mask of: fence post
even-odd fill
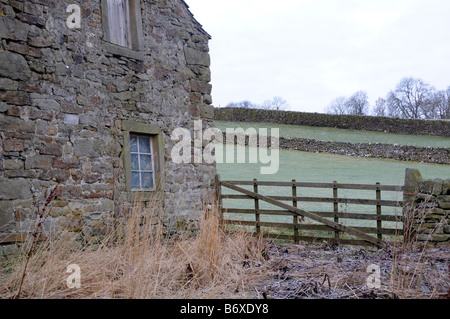
[[[382,215],[380,200],[381,202],[381,194],[380,183],[378,182],[375,184],[377,185],[376,192],[376,197],[377,203],[376,207],[377,219],[377,238],[380,240],[382,240],[382,228],[381,213]]]
[[[334,210],[333,210],[335,215],[334,216],[334,222],[339,223],[339,219],[337,215],[339,209],[338,208],[338,203],[337,198],[338,200],[338,194],[337,181],[333,181],[333,194],[334,202],[333,206]],[[338,240],[340,236],[339,231],[335,231],[335,239],[337,239]]]
[[[294,238],[295,244],[298,244],[299,242],[299,237],[298,220],[298,216],[296,215],[293,216],[294,230]],[[293,205],[293,206],[297,208],[297,199],[296,201],[297,193],[297,189],[295,184],[296,182],[296,180],[292,180],[293,185],[292,187]]]
[[[259,235],[261,231],[260,224],[259,204],[259,200],[255,198],[254,203],[255,201],[255,208],[256,226],[256,231],[258,235]],[[254,183],[253,189],[254,187],[254,193],[258,193],[258,190],[257,179],[253,179]]]
[[[216,205],[217,205],[218,212],[219,214],[220,224],[223,224],[223,213],[222,200],[221,183],[220,178],[220,174],[217,174],[215,178],[216,190],[216,197],[217,203],[213,203]]]

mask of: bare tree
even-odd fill
[[[348,99],[345,105],[347,114],[352,115],[362,116],[368,114],[368,110],[369,106],[368,97],[367,93],[363,91],[358,91],[352,96]]]
[[[275,110],[286,110],[290,108],[290,107],[286,100],[285,101],[282,97],[276,96],[271,99],[273,100],[268,100],[264,101],[262,105],[260,106],[262,109]]]
[[[443,94],[443,101],[440,109],[441,119],[450,119],[450,85],[445,92]]]
[[[372,111],[372,115],[374,116],[381,117],[388,117],[387,104],[385,99],[380,97],[375,103],[375,105]]]
[[[243,101],[235,103],[230,103],[225,107],[229,107],[246,108],[255,108],[255,105],[251,102],[246,100],[244,101]]]
[[[431,101],[427,110],[426,118],[437,119],[450,119],[450,87],[446,90],[436,91],[432,93]]]
[[[386,104],[389,118],[390,117],[397,118],[403,118],[400,108],[396,107],[396,98],[393,91],[392,91],[390,92],[389,92],[386,98]]]
[[[259,109],[276,110],[286,110],[290,107],[286,100],[282,98],[277,96],[272,99],[273,100],[268,100],[264,101],[262,105],[256,104],[253,103],[247,100],[235,103],[236,102],[230,103],[225,107],[247,108]]]
[[[450,119],[450,86],[445,90],[438,91],[431,85],[418,78],[408,77],[404,77],[398,84],[395,90],[389,92],[385,98],[380,98],[376,101],[371,113],[372,116],[401,118],[412,119]],[[365,115],[369,114],[369,105],[367,93],[364,91],[359,91],[349,98],[342,96],[337,98],[332,101],[325,111],[329,114],[344,115],[342,114],[357,115]]]
[[[343,96],[342,96],[333,100],[325,111],[329,114],[342,115],[346,114],[346,108],[347,98]]]
[[[391,116],[412,119],[426,118],[430,116],[431,112],[430,106],[432,99],[433,88],[422,80],[415,78],[409,77],[401,80],[395,91],[391,91],[388,95],[387,100],[388,109]]]
[[[337,98],[333,100],[327,108],[326,111],[329,114],[342,115],[346,114],[347,115],[365,115],[368,113],[368,109],[369,105],[367,93],[363,91],[357,91],[352,97],[348,98],[342,96]]]

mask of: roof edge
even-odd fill
[[[200,31],[210,39],[212,38],[210,34],[207,32],[205,30],[202,24],[200,24],[196,18],[195,19],[194,15],[189,8],[190,8],[188,4],[187,4],[185,0],[181,0],[181,2],[185,5],[188,12],[191,16],[191,17],[195,24],[197,24],[200,29]]]

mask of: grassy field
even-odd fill
[[[450,138],[432,136],[418,135],[401,135],[388,133],[368,131],[350,130],[331,128],[287,125],[263,123],[231,122],[215,121],[216,126],[224,132],[227,128],[235,128],[242,127],[243,129],[254,128],[280,128],[280,136],[291,138],[303,138],[327,141],[357,143],[378,143],[436,147],[450,147]]]
[[[361,158],[327,154],[321,154],[284,150],[280,150],[280,167],[278,173],[273,175],[260,175],[261,164],[218,164],[217,168],[222,180],[242,180],[247,181],[255,178],[266,181],[290,181],[294,179],[299,182],[323,182],[330,183],[334,181],[340,183],[373,184],[377,182],[386,185],[403,185],[406,168],[418,168],[424,178],[450,178],[450,166],[412,162],[402,162],[393,160],[381,159]],[[353,205],[339,204],[339,212],[367,213],[372,214],[376,213],[376,206]],[[376,199],[375,191],[339,190],[339,197],[348,198],[357,198]],[[298,188],[298,196],[325,197],[333,197],[332,189],[313,189]],[[333,203],[299,203],[300,208],[310,211],[333,211]],[[291,187],[260,187],[260,192],[266,195],[278,195],[291,196]],[[224,200],[224,207],[243,208],[254,208],[254,200],[231,200]],[[362,221],[346,220],[345,225],[376,227],[376,221]],[[402,200],[402,193],[392,192],[382,192],[382,200]],[[281,217],[263,216],[262,221],[273,222],[292,222],[292,217]],[[383,208],[383,214],[396,215],[401,215],[401,208]],[[240,220],[254,220],[255,217],[251,215],[247,216],[231,214],[226,218]],[[278,209],[272,205],[261,203],[260,207],[264,209]],[[383,227],[394,228],[396,223],[383,222]],[[234,194],[232,190],[223,190],[227,194]],[[253,188],[243,187],[250,190]],[[242,150],[241,146],[236,146]]]
[[[217,164],[217,170],[221,174],[223,179],[244,180],[249,180],[254,178],[258,178],[266,180],[287,181],[294,179],[299,181],[320,182],[331,182],[334,180],[344,183],[372,183],[381,182],[382,184],[403,185],[405,170],[407,168],[415,168],[420,170],[424,178],[434,178],[448,176],[450,177],[450,165],[445,165],[398,161],[387,159],[361,158],[322,153],[318,154],[305,152],[286,150],[280,150],[280,168],[277,174],[273,175],[260,175],[260,167],[264,164]],[[242,145],[237,147],[242,150]]]

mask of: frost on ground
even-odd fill
[[[423,249],[406,253],[392,248],[388,249],[376,250],[372,248],[361,248],[324,245],[319,246],[281,245],[271,242],[267,247],[269,279],[259,284],[255,288],[257,298],[270,299],[300,299],[304,298],[319,299],[325,298],[336,299],[383,299],[400,298],[404,299],[419,298],[450,298],[450,249],[446,248],[432,249]],[[370,265],[379,266],[379,286],[373,288],[372,274]]]

